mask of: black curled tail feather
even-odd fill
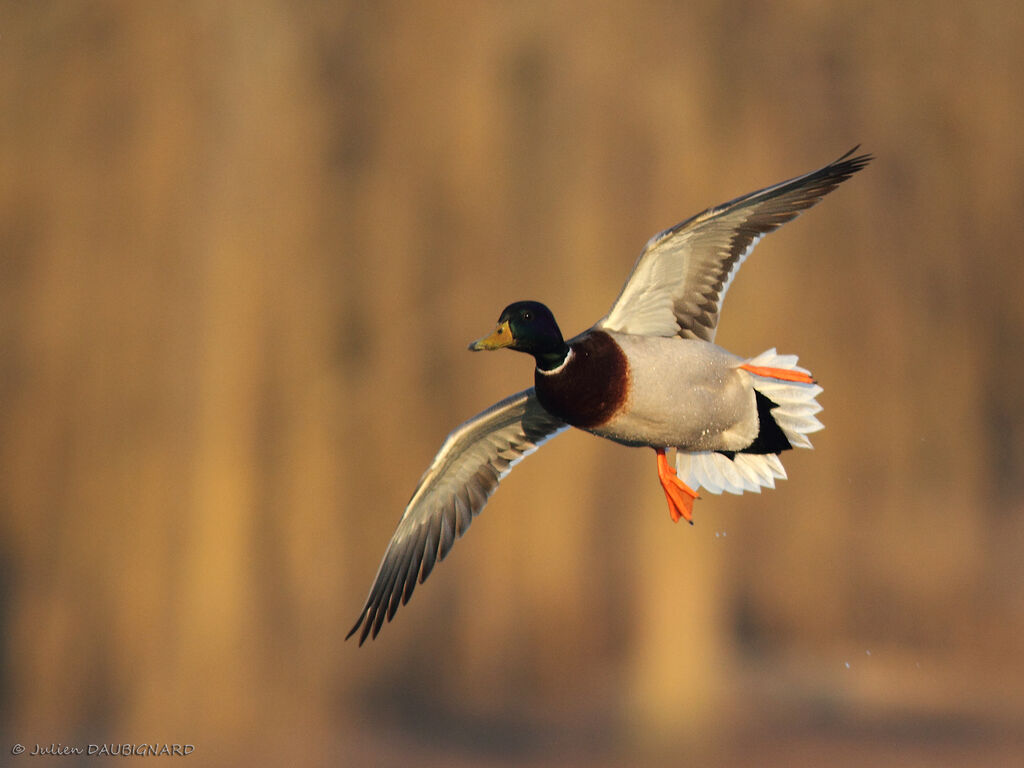
[[[754,392],[759,423],[759,431],[753,442],[748,446],[738,451],[718,451],[733,460],[736,453],[762,454],[776,454],[794,448],[782,428],[778,424],[771,412],[779,406],[765,395],[755,389]]]

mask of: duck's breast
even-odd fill
[[[619,413],[625,404],[629,387],[629,364],[624,352],[606,331],[589,331],[569,341],[570,352],[563,364],[552,371],[535,370],[535,388],[539,401],[548,411],[574,426],[584,429],[591,430],[607,423]]]

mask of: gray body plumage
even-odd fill
[[[622,349],[629,363],[627,397],[622,409],[605,424],[586,430],[596,435],[630,446],[673,447],[685,450],[741,450],[753,441],[758,431],[758,421],[751,376],[738,367],[744,360],[714,344],[698,340],[674,337],[657,337],[609,332]]]

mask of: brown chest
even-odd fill
[[[627,359],[618,345],[604,331],[591,331],[570,342],[571,355],[560,369],[546,373],[539,370],[535,371],[535,391],[540,402],[549,412],[574,426],[587,429],[600,426],[613,417],[625,405],[629,388],[629,368]]]

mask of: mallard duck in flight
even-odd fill
[[[701,487],[711,493],[757,491],[786,476],[778,454],[793,447],[812,447],[807,435],[824,427],[815,416],[821,409],[815,398],[822,390],[793,355],[777,355],[774,348],[748,360],[713,344],[722,302],[737,271],[763,236],[810,207],[871,161],[871,155],[852,156],[857,148],[817,170],[713,207],[650,239],[608,314],[583,333],[565,340],[550,310],[540,302],[524,301],[506,306],[493,333],[470,344],[470,350],[514,349],[534,356],[534,386],[504,399],[456,428],[447,438],[412,495],[387,548],[362,612],[346,639],[362,629],[358,643],[376,634],[453,546],[509,471],[547,440],[572,426],[628,446],[644,446],[655,449],[658,475],[672,519],[692,521],[693,502]],[[667,460],[666,449],[676,448],[674,469]]]

